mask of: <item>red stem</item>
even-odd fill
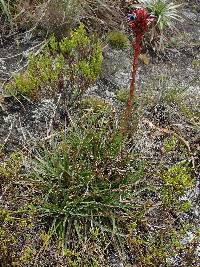
[[[133,100],[135,90],[136,74],[137,74],[139,57],[141,50],[141,43],[143,38],[143,34],[141,33],[140,33],[136,35],[136,38],[134,44],[133,42],[134,52],[134,57],[132,66],[131,77],[130,89],[129,96],[126,109],[125,112],[125,114],[121,129],[121,131],[123,134],[126,130],[129,118],[132,110]]]

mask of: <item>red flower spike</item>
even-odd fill
[[[133,43],[134,53],[134,57],[132,67],[131,77],[130,90],[129,97],[125,113],[125,117],[121,127],[121,132],[124,133],[126,129],[131,112],[132,108],[132,104],[134,95],[135,87],[136,76],[138,67],[139,56],[141,51],[142,45],[142,40],[144,36],[144,34],[148,31],[148,27],[150,23],[154,20],[154,17],[148,14],[148,12],[144,9],[137,9],[132,12],[132,13],[128,15],[129,23],[129,24],[131,28],[135,34],[135,42]]]
[[[151,21],[151,17],[145,9],[137,9],[133,11],[132,14],[135,18],[135,20],[131,22],[130,21],[130,26],[137,36],[138,33],[139,34],[144,34],[148,29],[148,25],[149,25]]]

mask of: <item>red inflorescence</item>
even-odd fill
[[[131,113],[134,94],[135,89],[136,75],[137,73],[139,56],[141,51],[142,45],[142,41],[145,33],[147,32],[149,24],[154,20],[154,17],[148,14],[148,12],[144,9],[137,9],[133,11],[132,12],[132,13],[128,15],[128,19],[130,24],[131,29],[134,31],[136,37],[134,42],[133,43],[134,53],[134,57],[132,65],[131,77],[130,90],[129,96],[126,109],[125,112],[125,116],[121,129],[121,130],[123,134],[126,130],[127,124]]]
[[[139,34],[143,34],[148,30],[148,26],[152,20],[152,18],[145,9],[137,9],[133,11],[132,12],[131,17],[129,15],[130,21],[130,26],[134,31],[136,35]],[[131,19],[132,16],[133,19]]]

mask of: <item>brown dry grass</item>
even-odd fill
[[[122,11],[123,1],[119,0],[50,0],[18,0],[11,2],[5,1],[11,14],[11,20],[6,22],[6,27],[11,21],[15,31],[22,29],[27,29],[40,27],[41,28],[49,33],[53,33],[59,36],[65,35],[68,30],[83,21],[88,29],[88,30],[93,31],[95,30],[99,33],[107,31],[109,29],[113,29],[120,28],[123,23],[123,13]]]

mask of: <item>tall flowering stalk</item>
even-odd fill
[[[132,65],[131,78],[130,89],[129,96],[126,109],[125,111],[125,115],[121,129],[123,134],[125,132],[131,112],[133,103],[133,99],[135,90],[136,75],[137,73],[139,57],[141,50],[142,46],[142,42],[144,35],[147,31],[149,25],[154,18],[150,15],[148,13],[145,9],[137,9],[133,11],[132,12],[132,13],[128,15],[129,23],[130,26],[132,30],[135,35],[135,40],[133,43],[134,52],[134,56]]]

